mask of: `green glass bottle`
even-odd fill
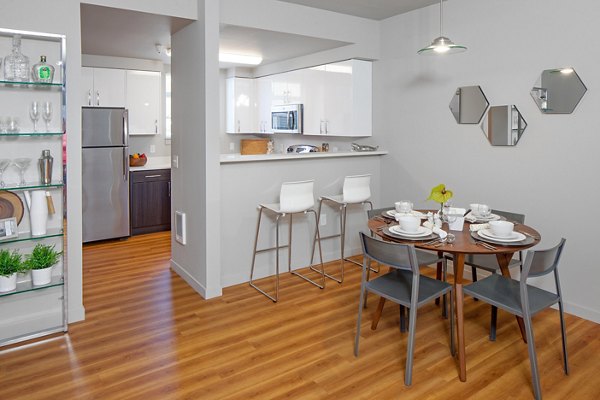
[[[46,63],[46,56],[42,55],[40,58],[40,63],[36,64],[32,67],[32,76],[34,82],[49,83],[53,83],[54,71],[54,66]]]

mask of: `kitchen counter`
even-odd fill
[[[155,157],[148,157],[148,161],[147,161],[146,165],[137,167],[130,167],[130,172],[150,170],[167,169],[171,168],[171,156],[157,156]]]
[[[368,152],[317,152],[313,153],[265,154],[251,155],[229,154],[220,154],[220,164],[263,161],[297,160],[303,159],[351,157],[378,156],[389,154],[387,151],[370,151]]]

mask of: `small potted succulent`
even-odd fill
[[[32,272],[32,282],[34,286],[45,285],[51,283],[52,267],[59,262],[62,252],[55,251],[55,245],[46,245],[39,243],[34,248],[31,254],[27,255],[24,263],[25,267]]]
[[[10,251],[6,249],[2,249],[0,252],[0,292],[8,292],[16,289],[16,281],[17,273],[22,272],[25,270],[22,260],[22,255],[16,250]]]

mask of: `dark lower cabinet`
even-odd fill
[[[130,181],[131,235],[170,230],[171,226],[171,214],[170,210],[171,200],[171,192],[170,169],[164,169],[162,170],[134,171],[130,173]]]

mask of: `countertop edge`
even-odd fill
[[[304,159],[325,158],[355,157],[360,156],[376,156],[387,155],[389,151],[369,151],[367,152],[341,152],[313,153],[291,154],[264,154],[256,155],[222,154],[220,156],[220,163],[223,164],[266,161],[280,161]]]

